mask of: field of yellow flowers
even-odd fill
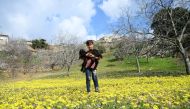
[[[0,83],[0,109],[53,109],[76,109],[80,108],[89,109],[112,109],[141,108],[151,108],[155,109],[162,108],[160,109],[173,108],[190,108],[190,76],[180,76],[176,77],[168,76],[166,77],[126,77],[114,79],[115,78],[103,78],[99,80],[100,86],[100,91],[101,92],[97,93],[93,91],[88,95],[85,91],[85,78],[77,78],[67,77],[60,79],[39,79],[27,81],[8,82]],[[90,87],[93,88],[93,86]]]
[[[149,73],[139,73],[131,72],[136,70],[136,66],[129,60],[125,60],[121,62],[111,60],[113,58],[109,56],[104,56],[104,58],[102,59],[98,68],[98,73],[100,89],[100,94],[93,91],[94,88],[91,80],[91,88],[92,92],[89,94],[86,93],[85,79],[85,75],[80,72],[80,66],[73,66],[70,77],[65,76],[62,72],[53,72],[41,74],[33,75],[38,76],[30,79],[13,81],[4,81],[0,82],[0,109],[131,109],[135,108],[144,109],[150,108],[151,109],[165,109],[169,108],[180,109],[178,108],[186,109],[190,109],[190,74],[189,76],[179,73],[179,74],[175,71],[183,72],[184,66],[178,61],[172,58],[151,58],[148,63],[145,62],[141,63],[141,70],[144,72],[151,72]],[[164,73],[157,73],[162,71]]]

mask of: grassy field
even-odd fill
[[[46,73],[35,75],[31,78],[29,80],[1,82],[0,85],[0,109],[20,109],[24,108],[31,109],[35,108],[40,109],[71,109],[75,108],[86,109],[123,109],[130,108],[128,109],[138,108],[143,109],[150,108],[154,109],[163,108],[176,108],[174,109],[183,108],[190,108],[190,76],[185,75],[183,63],[178,60],[171,58],[150,58],[149,62],[148,64],[144,58],[140,58],[142,73],[137,73],[136,68],[135,61],[133,57],[127,58],[123,61],[117,61],[109,54],[105,54],[103,59],[101,61],[98,69],[98,73],[100,88],[100,93],[94,92],[92,84],[91,83],[92,92],[89,94],[86,93],[85,82],[85,74],[79,71],[80,67],[79,65],[73,66],[70,76],[66,76],[66,74],[62,71],[51,73]]]

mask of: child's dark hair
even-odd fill
[[[86,43],[87,46],[91,44],[94,44],[93,40],[87,40]]]

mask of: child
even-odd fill
[[[96,71],[99,61],[100,58],[101,60],[102,56],[99,52],[98,50],[94,49],[94,44],[92,40],[88,40],[86,43],[86,45],[88,49],[88,51],[86,53],[86,63],[85,67],[86,81],[86,86],[88,94],[90,91],[90,83],[91,76],[92,74],[93,83],[94,81],[95,92],[99,92],[99,87],[98,80],[97,76]]]

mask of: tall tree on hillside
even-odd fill
[[[177,48],[181,54],[183,58],[185,63],[186,69],[187,74],[190,74],[190,62],[187,51],[186,50],[189,46],[188,40],[190,37],[190,11],[186,9],[179,7],[175,8],[168,7],[161,9],[159,12],[154,15],[151,27],[154,31],[153,34],[154,32],[155,37],[159,37],[158,38],[167,40],[169,42]]]
[[[134,33],[150,35],[154,37],[153,39],[155,39],[155,44],[154,42],[153,46],[159,43],[163,42],[169,46],[172,46],[168,48],[171,49],[176,48],[181,54],[183,58],[186,69],[186,73],[190,75],[190,61],[188,55],[187,49],[189,48],[189,39],[190,33],[189,35],[190,27],[190,11],[189,13],[190,7],[190,1],[188,0],[138,0],[140,6],[136,14],[132,18],[128,16],[125,15],[125,14],[121,16],[121,19],[119,19],[120,24],[119,28],[117,32],[121,34],[126,33]],[[133,28],[131,30],[131,25],[128,25],[128,19],[132,19],[133,22],[131,23]],[[127,13],[129,11],[127,10],[123,10],[123,13]]]
[[[188,44],[189,39],[190,17],[190,1],[186,0],[152,0],[148,1],[140,0],[141,2],[141,11],[143,16],[147,18],[149,23],[147,24],[147,28],[151,29],[149,30],[153,29],[153,33],[151,32],[155,37],[155,39],[161,40],[168,43],[169,46],[173,46],[170,48],[175,48],[177,52],[178,51],[179,51],[183,58],[186,69],[186,73],[189,74],[190,74],[190,61],[188,55],[187,49],[189,48],[189,42]]]

